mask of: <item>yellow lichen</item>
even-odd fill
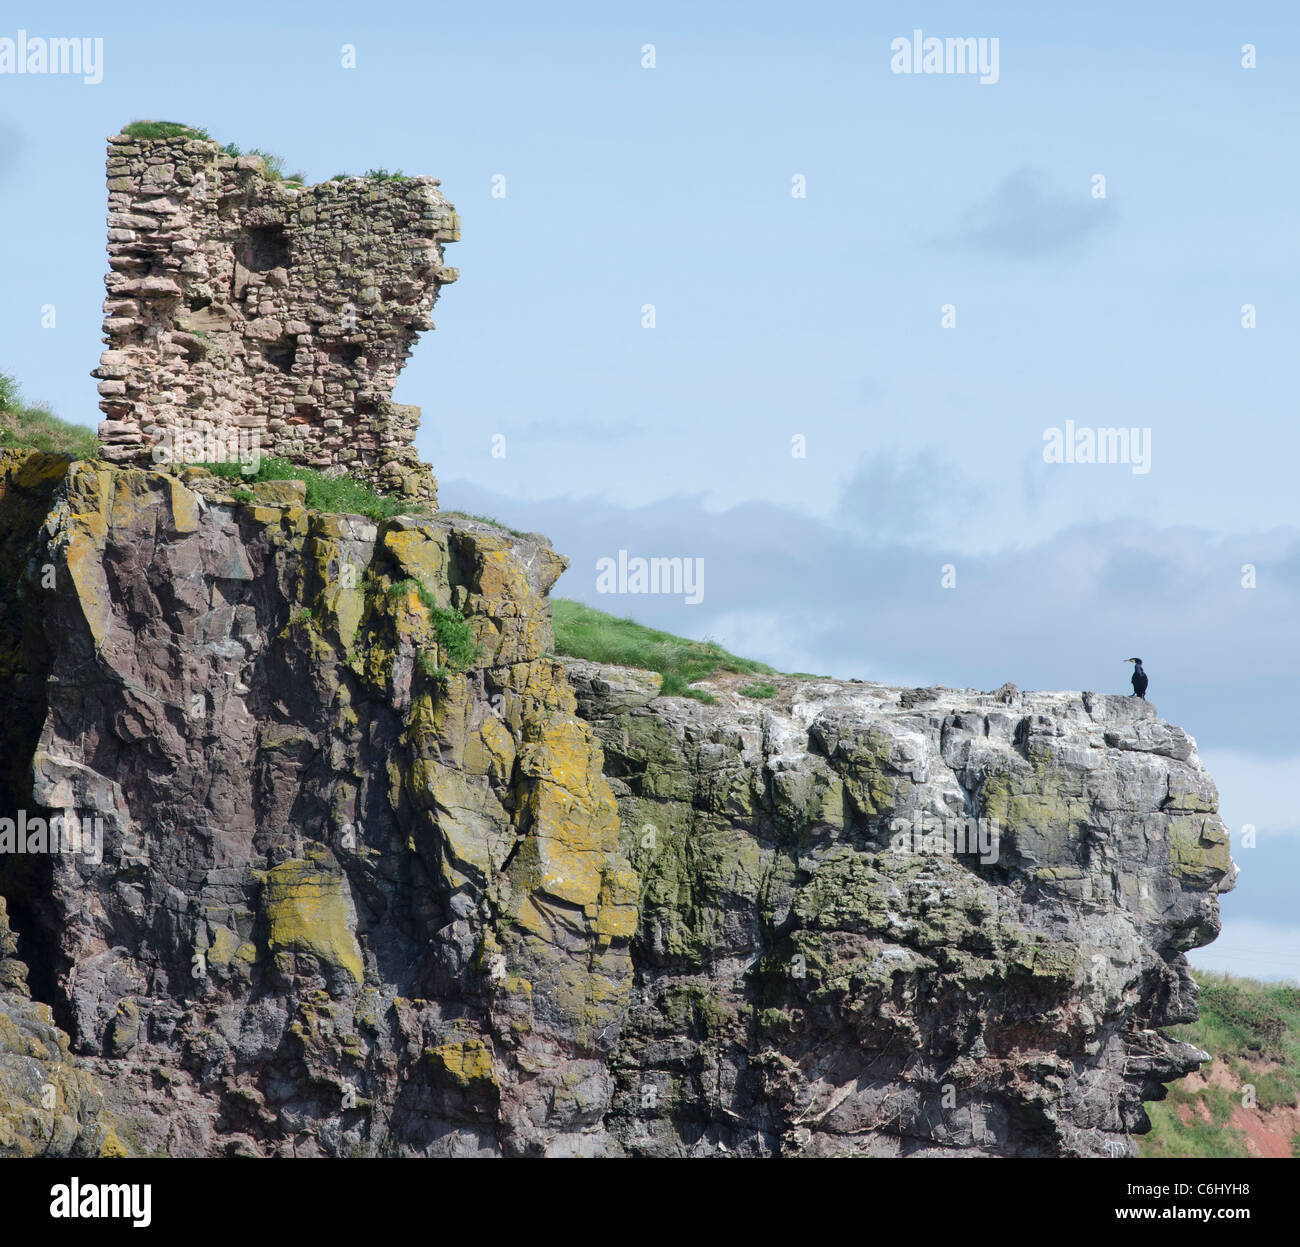
[[[267,872],[263,885],[263,903],[268,925],[268,947],[272,955],[282,952],[313,954],[326,964],[342,967],[359,983],[364,979],[361,955],[353,930],[351,909],[343,876],[316,861],[291,859]]]
[[[424,1055],[432,1067],[456,1085],[467,1089],[476,1084],[498,1085],[492,1054],[482,1040],[470,1039],[456,1043],[448,1043],[425,1048]]]

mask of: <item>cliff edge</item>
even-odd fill
[[[1195,989],[1182,954],[1218,933],[1217,897],[1234,875],[1214,790],[1188,737],[1138,700],[1083,694],[916,690],[778,677],[762,703],[715,679],[713,704],[660,696],[656,675],[555,657],[548,591],[566,564],[543,539],[451,515],[375,520],[308,510],[298,481],[239,486],[196,470],[160,471],[6,451],[0,454],[0,834],[0,886],[16,936],[0,949],[0,1014],[49,1006],[75,1068],[57,1136],[36,1069],[6,1077],[22,1036],[0,1022],[0,1153],[24,1150],[38,1124],[47,1149],[179,1155],[1119,1155],[1147,1122],[1141,1105],[1205,1058],[1158,1028],[1195,1017]]]

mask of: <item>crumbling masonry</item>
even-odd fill
[[[441,286],[456,280],[457,270],[443,265],[442,244],[458,238],[458,216],[430,177],[388,180],[356,177],[305,187],[269,177],[261,157],[228,155],[213,141],[185,138],[145,140],[118,135],[108,139],[108,272],[104,328],[106,347],[96,372],[104,420],[99,429],[102,457],[119,462],[190,462],[228,458],[249,447],[333,474],[346,471],[384,490],[435,503],[437,483],[412,446],[420,409],[391,402],[392,390],[419,332],[433,328],[430,313]]]

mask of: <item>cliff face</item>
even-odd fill
[[[647,1154],[916,1155],[1124,1155],[1130,1132],[1148,1128],[1141,1100],[1162,1097],[1161,1083],[1193,1071],[1205,1054],[1154,1029],[1195,1017],[1195,989],[1182,953],[1218,934],[1217,893],[1231,888],[1234,872],[1214,790],[1189,738],[1137,699],[1089,694],[904,690],[803,679],[779,681],[771,701],[736,695],[737,677],[713,682],[716,704],[655,697],[657,677],[577,662],[569,667],[582,714],[596,727],[642,889],[632,1006],[613,1063],[619,1085],[607,1124],[628,1151]]]
[[[1144,1121],[1140,1101],[1196,1065],[1198,1053],[1154,1029],[1195,1015],[1194,990],[1180,953],[1218,932],[1216,893],[1231,884],[1227,839],[1191,741],[1140,702],[1084,694],[982,694],[777,679],[777,697],[758,703],[716,681],[714,705],[657,697],[657,676],[553,659],[547,592],[564,565],[544,541],[460,519],[382,521],[307,512],[293,482],[264,483],[242,504],[216,479],[12,454],[0,457],[0,723],[8,766],[0,774],[0,818],[81,830],[60,852],[0,853],[0,887],[19,938],[0,977],[0,1010],[40,1010],[17,987],[19,956],[90,1083],[46,1108],[27,1081],[4,1080],[0,1115],[51,1139],[56,1115],[66,1120],[56,1150],[103,1147],[174,1154],[1112,1154]],[[996,837],[996,861],[940,850],[935,833],[973,819]],[[445,625],[460,612],[475,634],[479,659],[459,672]],[[0,1020],[0,1071],[20,1044]]]
[[[0,896],[0,1157],[125,1155],[125,1151],[104,1123],[103,1099],[92,1078],[71,1059],[68,1036],[57,1027],[49,1006],[32,1000],[27,982],[27,967],[16,957],[17,941],[8,921],[4,900]]]
[[[11,456],[0,460],[4,511],[26,527],[27,558],[3,586],[7,632],[0,712],[29,763],[28,793],[10,789],[4,815],[77,818],[82,851],[0,856],[26,959],[45,968],[46,989],[84,1070],[94,1072],[128,1149],[173,1154],[448,1154],[585,1150],[599,1126],[612,1083],[607,1066],[629,990],[637,883],[619,849],[616,807],[561,666],[543,655],[551,643],[545,593],[564,565],[545,544],[466,522],[384,522],[306,512],[288,482],[254,487],[261,502],[223,505],[157,472]],[[466,674],[447,673],[437,614],[456,608],[478,638],[480,662]],[[189,473],[220,499],[222,483]],[[31,715],[43,672],[44,714]],[[95,819],[102,820],[102,852],[93,845]]]

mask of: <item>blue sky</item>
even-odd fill
[[[66,417],[93,425],[104,253],[103,138],[134,118],[168,118],[205,126],[218,138],[279,152],[314,180],[378,165],[436,175],[463,217],[462,241],[447,250],[462,279],[445,290],[397,393],[424,410],[419,446],[440,477],[443,502],[547,533],[574,562],[557,592],[795,669],[919,684],[1125,690],[1126,656],[1144,655],[1159,712],[1195,735],[1218,783],[1228,825],[1258,828],[1258,848],[1235,848],[1242,882],[1223,902],[1225,935],[1192,962],[1259,976],[1300,975],[1300,923],[1292,900],[1300,867],[1300,684],[1294,643],[1300,556],[1295,497],[1300,174],[1292,154],[1300,116],[1300,22],[1292,4],[994,5],[926,4],[560,5],[313,4],[236,3],[215,10],[49,3],[7,6],[0,33],[103,37],[104,82],[0,74],[1,366]],[[618,551],[705,559],[705,600],[597,595],[595,561]],[[1000,79],[891,73],[892,39],[926,35],[997,37]],[[1066,424],[1150,429],[1151,466],[1043,463],[1043,434]],[[341,68],[341,45],[356,45],[356,69]],[[942,565],[956,567],[956,588],[940,588]]]

